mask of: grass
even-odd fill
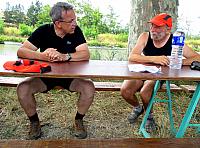
[[[127,120],[127,115],[132,111],[132,107],[125,102],[121,97],[119,92],[96,92],[95,96],[94,101],[88,112],[85,117],[85,123],[87,127],[89,139],[94,138],[140,138],[143,136],[138,133],[138,130],[142,120],[142,115],[134,125],[130,125]],[[42,93],[36,94],[36,98],[38,107],[38,113],[42,124],[42,128],[43,134],[41,139],[59,139],[74,138],[72,134],[72,125],[76,111],[76,102],[78,97],[78,93],[71,93],[65,90],[52,90],[46,94]],[[1,92],[0,101],[0,139],[26,139],[27,131],[28,133],[29,122],[18,101],[16,93],[16,88],[0,87],[0,94]],[[159,130],[152,137],[161,137],[166,138],[175,137],[170,133],[169,126],[168,114],[166,112],[165,114],[167,105],[160,103],[156,103],[154,109],[154,113],[156,121],[159,126]],[[173,114],[176,122],[176,127],[178,126],[181,120],[180,116],[184,115],[191,94],[187,94],[183,92],[184,93],[177,93],[173,95],[175,101]],[[185,136],[188,137],[200,137],[194,128],[189,128]],[[195,116],[193,122],[197,122],[200,121],[199,112],[199,106],[196,111]],[[163,93],[159,93],[159,97],[163,98],[164,97]],[[180,112],[176,113],[176,108],[178,108]]]

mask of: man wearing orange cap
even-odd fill
[[[172,19],[170,15],[165,13],[161,13],[152,18],[149,22],[151,24],[150,31],[142,33],[139,37],[135,46],[132,50],[129,56],[128,60],[132,62],[151,63],[159,64],[165,66],[169,65],[169,59],[170,58],[166,57],[171,55],[171,51],[172,39],[173,34],[171,34],[172,23]],[[144,81],[140,80],[125,80],[121,88],[121,95],[129,104],[133,106],[133,110],[128,117],[129,123],[134,123],[138,117],[142,114],[147,107],[154,88],[155,82],[154,80],[148,80]],[[192,49],[185,44],[183,48],[183,55],[186,59],[183,60],[183,65],[190,65],[192,61],[200,61],[200,55],[192,50]],[[147,120],[146,127],[147,132],[152,132],[157,127],[153,118],[153,114],[152,111]],[[138,100],[135,94],[138,90],[142,100],[143,106],[139,104]]]

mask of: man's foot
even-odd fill
[[[87,136],[87,132],[83,124],[83,120],[79,119],[77,119],[76,121],[75,119],[74,128],[75,136],[79,139],[85,139]]]
[[[28,137],[30,141],[31,140],[35,140],[41,137],[41,127],[40,122],[36,121],[38,122],[33,122],[30,124],[30,128],[29,135],[28,136],[30,137]]]
[[[130,124],[136,123],[135,122],[137,119],[144,111],[143,106],[140,112],[138,110],[134,109],[133,110],[129,115],[128,117],[128,121],[130,122]]]
[[[157,130],[158,126],[155,122],[156,121],[152,118],[148,118],[146,122],[145,128],[148,133],[151,133]]]

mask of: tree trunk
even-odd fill
[[[179,1],[177,0],[131,0],[131,6],[132,6],[131,10],[130,23],[129,32],[128,47],[129,53],[134,46],[138,38],[141,33],[149,30],[149,26],[147,22],[154,16],[157,14],[164,12],[165,12],[171,15],[173,19],[173,29],[171,30],[175,30],[177,27],[178,9]]]

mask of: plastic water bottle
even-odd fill
[[[185,33],[181,31],[177,31],[173,34],[172,43],[172,48],[170,60],[170,68],[173,69],[181,69],[182,65],[183,49],[185,37]]]

